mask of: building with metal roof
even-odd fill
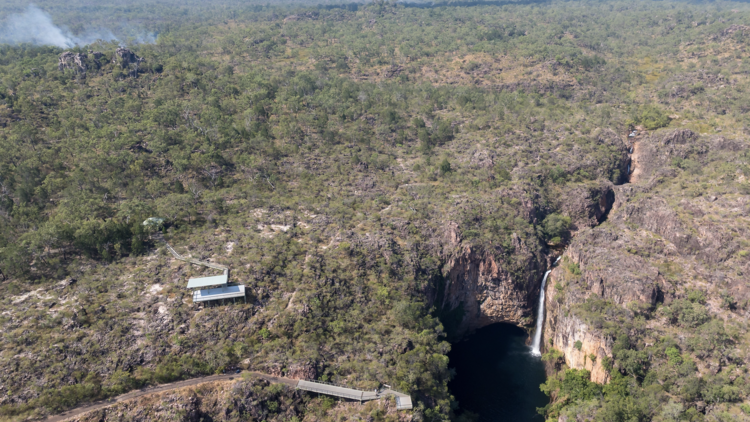
[[[221,274],[223,275],[205,277],[199,278],[189,278],[187,288],[190,289],[200,288],[214,286],[224,285],[228,284],[228,274]]]
[[[193,292],[193,303],[205,302],[215,300],[223,300],[230,299],[234,300],[240,298],[246,301],[245,290],[245,285],[225,285],[216,288],[195,290]]]
[[[233,302],[241,298],[246,303],[246,293],[245,286],[241,284],[229,283],[229,268],[225,266],[213,263],[201,261],[180,255],[166,241],[161,233],[157,233],[155,237],[164,243],[167,249],[175,258],[192,264],[204,266],[215,269],[222,270],[224,274],[206,277],[190,278],[186,287],[193,290],[192,294],[194,303],[199,303],[210,304],[219,301],[223,303],[230,298]]]

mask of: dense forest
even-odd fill
[[[252,369],[281,374],[295,373],[370,389],[386,382],[415,397],[415,420],[468,419],[446,386],[452,374],[446,355],[464,317],[461,308],[442,307],[446,257],[464,248],[494,256],[516,285],[538,285],[552,251],[559,251],[583,229],[565,202],[576,192],[629,182],[628,133],[680,130],[737,140],[732,154],[707,153],[698,146],[665,164],[673,173],[639,196],[662,195],[670,202],[718,194],[750,196],[749,9],[745,3],[717,2],[706,4],[660,1],[401,4],[391,2],[269,5],[261,2],[134,2],[126,6],[45,0],[36,3],[72,34],[109,27],[119,39],[69,48],[27,44],[0,44],[0,326],[0,416],[11,420],[42,416],[143,386],[222,371],[244,362]],[[722,296],[726,306],[713,309],[700,289],[646,309],[590,299],[571,311],[607,334],[614,344],[607,385],[593,383],[585,369],[569,368],[553,346],[546,353],[551,375],[543,387],[552,401],[542,412],[551,420],[656,421],[748,420],[750,379],[745,366],[748,334],[741,297]],[[203,271],[172,261],[142,222],[149,217],[164,218],[164,236],[180,251],[225,264],[253,293],[248,304],[203,309],[192,303],[184,280]],[[333,403],[311,398],[299,411],[325,420]],[[671,334],[644,343],[648,322],[671,321]],[[725,369],[704,376],[694,362],[714,356]],[[733,257],[746,265],[750,241],[739,236]],[[23,13],[25,4],[4,1],[0,14]],[[581,269],[565,260],[567,283],[580,279]],[[444,240],[458,226],[458,246]],[[153,42],[136,42],[140,33],[153,34]],[[740,217],[724,225],[743,231]],[[533,313],[527,313],[524,327],[533,327]]]

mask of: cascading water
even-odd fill
[[[539,298],[537,321],[536,322],[536,327],[533,340],[531,354],[537,356],[541,356],[540,346],[542,333],[544,314],[545,287],[547,278],[552,270],[548,270],[544,275],[541,286]]]
[[[544,274],[540,290],[536,327],[532,344],[531,354],[535,356],[541,356],[541,340],[544,317],[544,312],[545,290],[547,278],[553,269],[550,269]],[[562,258],[558,257],[553,264],[552,267]]]

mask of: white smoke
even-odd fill
[[[77,36],[53,24],[51,16],[44,11],[33,5],[29,5],[24,13],[10,15],[0,27],[0,43],[15,44],[29,43],[37,45],[49,45],[64,48],[70,48],[77,45],[82,46],[94,43],[98,41],[120,41],[110,30],[88,30],[84,33]],[[153,34],[142,34],[133,38],[132,43],[153,43],[157,37]]]

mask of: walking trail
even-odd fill
[[[354,400],[362,401],[378,400],[391,395],[395,398],[398,410],[405,410],[412,409],[412,402],[410,396],[391,389],[388,385],[386,389],[377,389],[373,391],[363,391],[316,381],[299,380],[281,377],[277,377],[253,371],[245,371],[239,374],[232,374],[214,375],[196,378],[178,382],[140,389],[109,399],[71,409],[61,414],[48,417],[45,422],[60,422],[93,411],[105,408],[117,403],[150,395],[211,382],[228,381],[240,377],[244,374],[250,374],[270,382],[283,384],[296,389],[339,397]]]
[[[242,374],[221,374],[223,375],[214,375],[191,379],[183,381],[140,389],[106,400],[104,400],[69,410],[61,414],[52,416],[45,419],[46,422],[60,422],[83,414],[92,411],[102,409],[117,403],[138,398],[149,395],[212,382],[233,380],[242,376]],[[256,372],[246,371],[242,373],[244,374],[248,373],[273,383],[281,383],[296,388],[299,380],[280,377],[276,377]]]

